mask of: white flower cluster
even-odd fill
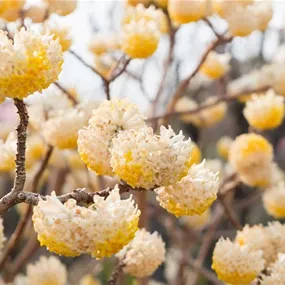
[[[134,204],[132,197],[126,200],[121,200],[118,187],[115,188],[106,199],[102,197],[94,196],[94,204],[88,208],[77,206],[75,200],[70,199],[63,205],[54,194],[47,196],[47,200],[40,200],[39,204],[34,208],[33,220],[35,229],[38,234],[38,238],[41,244],[46,246],[49,250],[58,254],[69,256],[77,256],[83,253],[88,253],[95,257],[100,258],[111,255],[117,252],[131,240],[132,240],[138,228],[138,220],[140,212]]]

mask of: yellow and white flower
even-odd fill
[[[37,91],[41,92],[57,79],[62,67],[63,60],[61,47],[58,41],[53,40],[51,35],[39,35],[23,28],[20,31],[15,33],[14,42],[8,39],[7,35],[2,31],[0,31],[1,50],[0,55],[1,66],[0,71],[0,92],[1,96],[22,99]]]
[[[185,215],[189,215],[191,216],[196,214],[200,215],[207,210],[216,199],[219,185],[218,173],[214,173],[205,167],[205,160],[203,162],[197,165],[191,166],[188,172],[187,176],[183,177],[178,183],[165,187],[161,187],[156,189],[157,199],[162,207],[171,213],[178,217]]]
[[[161,126],[160,135],[154,135],[152,128],[132,129],[128,131],[120,132],[117,137],[113,139],[113,147],[111,150],[111,165],[115,173],[126,182],[133,187],[141,187],[148,189],[157,186],[167,186],[175,183],[187,174],[188,169],[191,162],[191,139],[185,140],[181,131],[177,136],[171,128],[167,129]]]
[[[27,275],[26,280],[28,285],[47,285],[45,284],[54,285],[65,285],[67,282],[67,271],[65,265],[62,264],[59,259],[53,256],[49,257],[41,256],[39,260],[34,264],[29,264],[27,267]]]
[[[61,1],[63,0],[43,0],[49,5],[48,8],[49,13],[56,13],[61,16],[65,16],[71,13],[76,9],[77,5],[77,1],[75,0]]]
[[[148,232],[144,229],[141,229],[136,232],[134,239],[117,255],[122,261],[125,265],[123,269],[126,273],[130,274],[137,277],[143,277],[152,275],[153,273],[158,267],[165,259],[165,245],[163,241],[157,232],[152,233]]]
[[[274,91],[270,90],[266,94],[262,95],[255,95],[247,102],[245,107],[244,112],[245,117],[250,125],[258,130],[265,130],[272,129],[278,127],[282,123],[284,116],[284,98],[275,94]]]
[[[221,238],[216,244],[213,254],[213,258],[212,267],[216,272],[219,279],[227,283],[235,285],[244,284],[248,284],[255,279],[258,275],[264,268],[264,260],[262,257],[262,250],[250,251],[247,246],[241,246],[237,244],[233,243],[228,239]]]

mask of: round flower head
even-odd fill
[[[273,158],[273,150],[271,145],[265,138],[257,134],[252,133],[248,134],[244,134],[237,137],[234,141],[230,149],[229,160],[232,165],[238,172],[249,173],[255,168],[259,168],[266,166],[270,164]]]
[[[20,12],[25,3],[25,0],[16,0],[12,1],[8,0],[2,0],[0,4],[0,18],[1,18],[7,21],[15,21],[20,18]]]
[[[270,1],[256,1],[253,6],[252,8],[254,17],[258,20],[258,30],[263,31],[265,31],[267,27],[273,16],[273,11],[272,2]]]
[[[179,182],[174,185],[169,185],[171,186],[157,188],[155,191],[157,195],[157,199],[161,206],[171,213],[178,217],[185,215],[193,215],[197,214],[200,215],[207,210],[216,199],[219,186],[218,174],[212,172],[205,167],[205,160],[203,162],[197,165],[193,165],[189,170],[187,176],[183,177]]]
[[[246,245],[250,251],[253,251],[262,250],[263,254],[263,257],[265,261],[265,265],[267,266],[272,262],[273,262],[276,257],[275,249],[274,244],[273,244],[271,235],[269,233],[266,228],[265,228],[261,225],[256,225],[249,227],[251,226],[246,225],[241,231],[238,231],[235,239],[235,243],[241,246],[242,246]]]
[[[79,112],[75,109],[69,109],[71,110],[64,111],[62,110],[54,117],[45,122],[42,127],[43,131],[42,132],[43,136],[47,143],[60,149],[67,149],[76,148],[77,144],[78,133],[79,129],[83,126],[85,122],[85,118],[83,112]]]
[[[31,167],[37,161],[42,158],[46,149],[46,146],[42,138],[38,135],[30,135],[27,140],[26,157],[26,167],[27,169]]]
[[[197,21],[209,15],[209,8],[207,0],[169,0],[168,3],[168,10],[171,20],[179,24],[183,24]]]
[[[229,54],[217,54],[217,53],[213,51],[211,52],[210,52],[206,59],[206,60],[202,65],[200,71],[202,73],[212,79],[217,79],[225,75],[228,71],[230,67],[229,64],[231,57]]]
[[[45,22],[44,27],[44,32],[48,32],[52,35],[54,40],[58,39],[60,46],[61,44],[62,50],[63,52],[68,51],[70,48],[72,44],[72,40],[69,27],[65,26],[54,18],[50,19],[49,18],[48,22]]]
[[[269,271],[270,269],[270,275],[267,276],[263,276],[263,277],[260,283],[262,285],[283,285],[285,282],[285,254],[278,254],[278,258],[276,262],[270,266]]]
[[[267,213],[275,218],[284,218],[285,216],[285,185],[284,181],[283,181],[278,184],[271,187],[264,192],[262,196],[263,204],[265,208]]]
[[[111,164],[115,173],[123,180],[133,187],[141,187],[148,189],[157,186],[166,186],[176,182],[186,175],[189,167],[191,152],[191,143],[190,139],[185,141],[181,131],[177,136],[171,128],[167,129],[161,126],[160,135],[153,134],[152,128],[144,128],[120,132],[117,137],[113,139],[113,147],[111,151]]]
[[[0,219],[0,252],[1,252],[4,246],[4,243],[6,239],[4,235],[4,230],[3,221],[1,217]]]
[[[117,64],[117,62],[109,53],[105,53],[94,57],[94,65],[97,71],[102,75],[107,78],[115,65]]]
[[[142,4],[146,6],[150,3],[150,0],[127,0],[127,4],[129,5],[136,6],[139,4]]]
[[[225,17],[225,19],[228,23],[229,27],[229,31],[233,36],[237,36],[244,37],[250,35],[254,30],[258,29],[259,21],[257,17],[254,17],[253,10],[250,6],[245,6],[237,5],[235,9],[230,11]]]
[[[223,159],[227,160],[228,158],[230,148],[233,142],[233,139],[227,136],[224,136],[219,139],[217,143],[217,149],[218,153]]]
[[[219,279],[225,282],[235,285],[244,284],[248,284],[255,279],[258,275],[264,268],[264,261],[262,257],[262,250],[254,251],[250,251],[247,246],[240,246],[237,244],[232,243],[229,239],[225,239],[221,238],[216,244],[213,254],[213,260],[212,267],[216,272]]]
[[[273,74],[274,75],[272,81],[272,86],[275,92],[280,95],[285,96],[285,70],[282,68],[285,66],[281,65],[274,65],[274,69]]]
[[[7,139],[7,140],[4,144],[4,142],[0,140],[0,172],[7,172],[13,170],[15,167],[15,163],[16,147],[16,143]]]
[[[92,254],[93,257],[99,258],[108,257],[118,252],[133,239],[138,228],[138,224],[140,213],[131,196],[126,200],[121,200],[118,186],[115,186],[114,190],[111,191],[110,195],[106,198],[95,195],[94,198],[94,206],[98,215],[99,219],[96,226],[100,229],[100,234],[96,241]],[[94,232],[90,232],[91,238]]]
[[[282,123],[284,116],[284,98],[275,94],[274,91],[270,90],[264,95],[256,95],[251,98],[246,104],[244,111],[244,115],[248,122],[251,126],[258,130],[265,130],[272,129],[278,127]]]
[[[200,215],[196,215],[180,217],[183,223],[184,224],[191,229],[200,230],[201,230],[207,225],[208,225],[211,219],[211,213],[210,209],[208,209]]]
[[[151,56],[157,49],[160,38],[160,34],[157,25],[154,21],[147,21],[143,19],[136,21],[132,21],[130,24],[124,25],[123,30],[122,40],[121,47],[122,51],[132,58],[146,58]]]
[[[67,271],[64,265],[61,263],[59,259],[53,256],[49,257],[41,256],[38,262],[34,264],[29,264],[27,267],[27,284],[32,285],[65,285],[67,281]]]
[[[163,241],[156,231],[151,234],[144,229],[140,229],[136,234],[133,240],[120,252],[119,252],[118,256],[122,261],[125,265],[123,269],[128,274],[138,277],[143,277],[152,275],[153,273],[158,267],[165,259],[165,245]]]
[[[33,216],[34,228],[38,235],[41,245],[45,245],[51,251],[61,255],[72,256],[77,256],[83,253],[88,253],[97,258],[107,257],[116,253],[132,240],[138,228],[138,222],[140,211],[135,207],[132,197],[126,200],[121,200],[118,187],[115,187],[107,198],[94,195],[94,204],[88,208],[77,206],[75,200],[69,199],[64,205],[58,200],[53,191],[52,196],[48,196],[46,201],[40,200],[39,204],[35,207]]]
[[[48,3],[48,10],[50,14],[52,13],[56,13],[61,16],[65,16],[71,13],[76,9],[77,5],[77,1],[75,0],[61,1],[63,0],[43,0]]]
[[[99,175],[109,175],[113,177],[114,173],[110,165],[110,150],[112,146],[112,140],[120,130],[139,129],[145,126],[144,116],[140,112],[138,108],[127,100],[112,100],[101,103],[99,107],[93,111],[93,116],[90,118],[88,127],[80,130],[78,140],[78,151],[82,159],[89,169],[93,170]]]
[[[34,23],[41,23],[45,20],[47,12],[48,7],[47,3],[41,2],[37,3],[31,3],[28,8],[24,11],[24,14],[26,18],[30,18],[33,22]]]
[[[166,9],[168,5],[168,0],[154,0],[154,3],[160,7],[164,9]]]
[[[63,61],[62,52],[60,44],[49,35],[39,35],[23,28],[15,33],[14,39],[14,43],[8,39],[7,35],[2,31],[0,31],[0,40],[1,44],[0,57],[1,62],[0,75],[0,95],[8,97],[22,99],[37,91],[41,91],[46,88],[57,79],[60,72]]]

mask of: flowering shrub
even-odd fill
[[[285,68],[284,45],[272,59],[267,49],[276,48],[267,44],[267,29],[274,30],[269,23],[277,11],[270,1],[240,0],[131,0],[117,3],[52,0],[33,1],[17,0],[0,2],[0,284],[21,285],[175,284],[180,285],[210,284],[255,285],[283,285],[285,281],[285,224],[277,220],[285,217],[285,179],[283,171]],[[251,54],[258,41],[262,43],[254,62],[241,51],[241,45]],[[199,47],[199,34],[203,40],[203,49]]]

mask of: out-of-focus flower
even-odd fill
[[[111,55],[107,53],[108,54],[104,54],[97,56],[95,56],[94,60],[94,64],[96,69],[99,73],[105,77],[108,77],[112,69],[117,63],[117,62]]]
[[[116,100],[106,101],[100,104],[98,108],[93,111],[93,116],[90,118],[88,127],[80,130],[78,140],[78,151],[82,159],[89,169],[93,170],[99,175],[109,175],[113,177],[114,173],[110,164],[110,150],[112,146],[112,140],[117,134],[119,132],[123,130],[138,129],[145,127],[145,117],[140,112],[138,108],[127,100]]]
[[[284,65],[278,64],[272,66],[271,67],[273,70],[272,86],[275,92],[280,95],[285,96],[285,74]]]
[[[42,23],[45,19],[47,14],[48,4],[43,2],[37,2],[35,3],[31,3],[28,8],[24,11],[24,14],[26,18],[30,18],[34,23]]]
[[[77,144],[78,132],[83,126],[85,122],[84,113],[80,112],[75,109],[70,109],[65,111],[63,110],[59,111],[57,115],[44,123],[42,127],[42,132],[43,136],[47,143],[60,149],[69,149],[76,148]]]
[[[156,23],[152,21],[147,21],[143,19],[136,21],[132,21],[130,24],[124,25],[123,29],[121,50],[132,58],[146,58],[151,56],[157,49],[160,38],[160,34]]]
[[[212,267],[216,272],[219,279],[225,282],[235,285],[244,284],[248,284],[255,279],[258,275],[264,268],[264,260],[262,257],[262,250],[250,251],[247,246],[241,246],[237,244],[233,243],[228,239],[221,238],[216,244],[213,254],[213,260]]]
[[[59,45],[58,41],[54,41],[50,35],[39,35],[31,31],[27,31],[23,27],[20,31],[15,33],[14,40],[14,44],[3,31],[0,31],[1,48],[0,55],[1,59],[0,78],[0,95],[8,97],[22,99],[37,91],[41,92],[57,79],[60,72],[63,61],[61,46]]]
[[[160,135],[154,135],[152,128],[144,128],[120,132],[117,137],[113,139],[113,147],[111,151],[111,164],[115,173],[122,179],[133,187],[141,187],[148,189],[157,186],[166,186],[178,182],[182,177],[186,175],[189,167],[192,147],[190,139],[185,140],[181,131],[177,136],[171,128],[167,129],[161,126]]]
[[[208,209],[200,215],[186,216],[181,217],[182,222],[187,226],[192,229],[199,230],[203,229],[209,223],[211,219],[211,213],[210,209]]]
[[[43,156],[46,148],[46,146],[42,138],[38,135],[30,135],[27,140],[26,159],[26,167],[27,169],[31,167],[37,161]]]
[[[253,251],[262,250],[263,254],[263,257],[265,261],[265,265],[268,266],[272,261],[273,263],[276,257],[276,251],[273,241],[272,243],[272,238],[266,228],[265,228],[261,225],[256,225],[249,227],[251,226],[246,225],[242,230],[243,231],[238,231],[238,232],[235,239],[235,243],[239,244],[241,246],[247,246],[250,251]]]
[[[75,200],[69,199],[63,206],[53,192],[51,196],[47,196],[47,201],[40,200],[38,204],[34,209],[33,220],[35,230],[38,234],[38,238],[41,244],[47,246],[48,250],[62,255],[71,256],[77,256],[83,253],[88,253],[97,258],[101,258],[110,256],[116,253],[120,250],[133,239],[138,228],[138,221],[140,212],[134,204],[132,197],[126,200],[121,200],[118,187],[115,187],[107,198],[94,195],[94,204],[88,208],[77,206]]]
[[[253,32],[254,30],[258,29],[259,24],[259,20],[256,16],[254,18],[253,9],[251,5],[248,6],[236,5],[235,9],[232,10],[228,13],[225,16],[226,21],[228,22],[229,28],[230,33],[234,36],[239,36],[243,37],[247,36]]]
[[[6,239],[4,235],[4,230],[3,221],[1,217],[0,219],[0,252],[1,252],[4,246],[4,243]]]
[[[63,0],[43,0],[48,3],[48,10],[50,14],[53,13],[55,13],[61,16],[65,16],[71,13],[76,9],[77,5],[77,1],[75,0],[61,1]]]
[[[218,174],[212,172],[205,167],[205,160],[203,162],[197,165],[193,165],[189,170],[187,176],[183,177],[178,183],[165,187],[161,187],[156,189],[157,199],[162,207],[168,211],[176,216],[190,215],[194,215],[196,214],[200,215],[207,210],[216,199],[219,185]]]
[[[8,172],[14,169],[15,168],[15,164],[16,146],[16,142],[11,140],[7,139],[5,143],[1,140],[0,141],[0,172]]]
[[[252,9],[253,16],[258,20],[258,30],[263,31],[265,31],[269,23],[273,16],[273,11],[272,2],[270,1],[256,1],[253,6]]]
[[[285,281],[285,254],[279,254],[278,257],[277,261],[269,267],[270,275],[264,276],[266,275],[263,276],[261,281],[260,284],[263,285],[283,285]]]
[[[275,94],[273,90],[269,90],[265,95],[255,95],[247,102],[245,107],[244,112],[245,117],[250,125],[255,128],[259,130],[263,130],[272,129],[278,127],[282,123],[284,116],[284,98]]]
[[[271,144],[264,138],[260,135],[252,133],[250,134],[244,134],[237,137],[234,141],[230,149],[229,160],[231,164],[241,177],[245,177],[247,181],[251,180],[250,186],[266,186],[270,180],[270,174],[271,164],[273,157],[273,150]]]
[[[227,136],[224,136],[220,138],[217,143],[217,150],[219,155],[225,160],[227,160],[229,154],[230,148],[233,142],[233,140],[232,138]]]
[[[183,24],[197,21],[209,15],[210,9],[210,8],[209,4],[207,0],[169,0],[168,3],[168,11],[170,16],[172,20],[173,21],[179,24]]]
[[[101,282],[97,279],[95,279],[91,274],[87,274],[85,275],[80,279],[79,284],[80,285],[101,285]]]
[[[8,21],[16,21],[19,17],[20,19],[20,12],[26,1],[24,0],[16,0],[12,1],[8,0],[4,0],[0,2],[0,18],[4,19]]]
[[[225,75],[228,71],[230,67],[229,62],[231,58],[232,57],[228,54],[219,54],[213,51],[208,54],[206,61],[202,64],[200,71],[202,73],[212,79],[217,79]]]
[[[196,143],[192,142],[191,145],[192,145],[192,149],[190,159],[189,166],[192,166],[194,164],[198,164],[200,163],[202,158],[202,154],[200,149],[198,145]]]
[[[235,0],[231,1],[217,0],[213,0],[212,3],[214,12],[216,12],[219,16],[224,17],[231,12],[235,10],[237,6],[245,7],[254,3],[254,0]]]
[[[67,271],[65,266],[61,263],[59,259],[53,256],[46,258],[48,257],[41,256],[39,260],[39,261],[34,264],[29,264],[27,267],[27,284],[32,285],[43,285],[47,284],[54,285],[65,285],[67,281]]]
[[[117,36],[114,34],[109,34],[111,35],[106,34],[102,34],[96,33],[98,34],[93,35],[91,40],[89,44],[89,49],[94,55],[98,56],[103,54],[109,51],[115,50],[120,48],[120,44],[118,36]]]
[[[268,214],[274,217],[275,218],[284,218],[285,216],[285,184],[283,180],[282,182],[269,188],[264,192],[262,196],[263,204]]]
[[[144,229],[140,229],[136,234],[133,240],[120,252],[119,252],[118,256],[122,261],[125,265],[123,269],[125,272],[137,277],[143,277],[152,275],[153,273],[158,267],[165,259],[165,245],[163,241],[156,231],[151,234]]]
[[[51,18],[46,22],[45,22],[43,31],[45,32],[43,33],[48,33],[52,35],[54,40],[58,39],[59,42],[62,48],[63,53],[64,52],[69,50],[72,44],[72,40],[70,31],[70,27],[64,25],[58,21],[57,20],[54,16],[53,18]]]

